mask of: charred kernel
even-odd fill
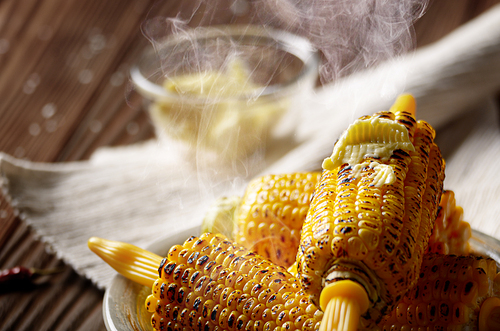
[[[175,281],[179,280],[184,271],[185,267],[185,265],[184,264],[181,264],[177,265],[173,272],[173,281]]]
[[[180,245],[176,245],[172,246],[167,255],[169,260],[175,262],[177,261],[177,259],[179,252],[184,248]]]
[[[173,273],[177,265],[173,262],[166,263],[163,269],[163,278],[168,280],[170,278]]]
[[[193,270],[192,268],[186,268],[182,274],[181,279],[181,281],[182,283],[187,284],[189,282],[190,276],[190,275]]]
[[[184,299],[187,294],[189,291],[189,289],[185,287],[181,287],[177,293],[177,302],[180,304],[184,303]]]
[[[193,303],[196,298],[195,292],[189,291],[185,298],[184,304],[186,307],[191,309]]]
[[[168,261],[168,259],[167,258],[163,258],[161,261],[158,269],[159,277],[162,278],[162,270],[165,265]]]
[[[214,306],[210,314],[210,320],[215,323],[218,323],[219,315],[220,310],[222,310],[221,305],[218,305],[218,304]]]
[[[250,297],[245,303],[242,310],[245,315],[249,315],[255,306],[258,302],[257,302],[256,298],[252,297]]]
[[[231,310],[235,310],[238,304],[238,300],[241,296],[241,291],[236,290],[232,290],[227,299],[227,308],[228,306]]]
[[[199,311],[200,307],[201,306],[204,299],[201,297],[197,297],[193,302],[193,304],[192,309],[196,311]]]
[[[205,246],[197,258],[192,249],[182,249],[179,260],[187,264],[179,264],[164,262],[161,268],[163,276],[167,276],[166,269],[171,273],[171,280],[167,281],[160,278],[153,285],[152,294],[146,301],[146,309],[156,315],[151,320],[157,330],[210,330],[249,330],[253,331],[265,329],[272,331],[282,323],[277,324],[277,318],[283,310],[282,295],[277,290],[287,291],[289,298],[297,296],[297,303],[300,311],[307,300],[299,285],[299,281],[287,272],[285,268],[276,266],[252,252],[246,252],[229,242],[223,241],[218,244],[225,250],[218,253],[227,257],[232,255],[233,261],[228,263],[229,268],[221,268],[216,264],[212,264],[211,270],[205,274],[205,268],[213,261],[209,260],[215,247]],[[303,311],[304,317],[297,320],[300,325],[310,317],[319,322],[322,317],[313,310]],[[195,266],[197,261],[204,260],[204,256],[210,257],[199,270]],[[212,242],[210,235],[206,235],[203,240]],[[217,279],[210,278],[216,268]],[[246,269],[247,273],[242,273],[240,269]],[[249,293],[243,293],[245,288]],[[291,317],[286,317],[286,323]],[[193,268],[187,267],[190,263]],[[271,309],[277,306],[282,308]],[[292,327],[294,323],[287,326]]]
[[[196,282],[198,278],[198,277],[202,275],[200,271],[195,271],[191,276],[188,283],[190,288],[192,288]]]
[[[228,328],[228,320],[230,313],[230,312],[228,308],[225,308],[221,310],[219,317],[219,324],[218,324],[223,330],[227,330]]]
[[[235,327],[237,331],[244,330],[245,330],[245,326],[247,325],[248,321],[248,317],[247,317],[244,315],[240,315],[237,319],[236,324],[235,322]]]
[[[160,299],[166,298],[169,301],[167,302],[172,302],[175,300],[176,292],[178,285],[174,283],[168,284],[170,285],[163,287],[162,285],[162,288],[161,293],[164,295],[160,295]],[[166,289],[166,291],[162,291],[165,289]]]
[[[209,257],[206,255],[202,256],[197,260],[196,266],[196,269],[199,270],[209,261]]]
[[[216,262],[215,261],[211,261],[209,262],[205,265],[203,269],[204,269],[206,273],[210,271],[215,264],[216,266]]]
[[[199,252],[195,252],[193,253],[189,256],[187,260],[187,264],[192,264],[199,258],[197,257],[201,254]]]
[[[213,300],[206,300],[203,304],[201,315],[204,318],[208,318],[210,315],[215,304]]]
[[[239,315],[234,311],[231,311],[227,320],[227,322],[228,328],[232,329],[235,325],[236,322]]]

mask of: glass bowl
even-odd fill
[[[191,150],[211,151],[224,158],[237,158],[246,156],[266,146],[267,142],[279,129],[281,134],[288,134],[294,127],[294,120],[287,121],[287,128],[277,129],[287,114],[292,112],[315,86],[318,74],[319,56],[308,40],[290,33],[260,26],[229,25],[225,26],[201,27],[175,34],[155,42],[153,47],[147,48],[136,65],[131,68],[131,79],[135,88],[144,98],[145,104],[160,141],[180,141]]]
[[[143,305],[146,298],[150,293],[151,289],[133,282],[120,275],[118,275],[113,278],[111,285],[106,291],[103,303],[103,312],[106,328],[110,331],[149,331],[153,330],[150,325],[150,316]],[[476,230],[472,230],[472,236],[470,243],[472,252],[493,258],[500,266],[500,241]],[[196,227],[184,231],[180,233],[173,234],[158,241],[151,245],[148,249],[160,255],[166,255],[171,246],[177,244],[181,244],[191,235],[199,235],[200,228]]]

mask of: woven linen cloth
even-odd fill
[[[241,195],[248,181],[259,174],[319,170],[322,159],[330,155],[334,142],[345,128],[357,117],[388,108],[398,94],[407,91],[417,97],[417,117],[424,119],[439,129],[437,138],[447,161],[445,188],[455,191],[457,203],[465,209],[465,218],[474,228],[500,239],[498,216],[500,212],[500,180],[496,168],[500,161],[500,136],[498,110],[490,98],[500,87],[500,5],[463,27],[439,42],[403,58],[392,61],[372,70],[353,75],[334,85],[318,90],[302,113],[294,136],[271,143],[265,154],[225,169],[193,161],[155,140],[125,147],[101,148],[87,161],[54,164],[29,162],[0,153],[0,180],[3,191],[21,217],[57,255],[102,288],[107,287],[115,273],[86,247],[88,238],[94,236],[123,241],[146,247],[153,241],[191,229],[195,236],[204,214],[215,199],[222,196]]]

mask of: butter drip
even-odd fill
[[[375,171],[371,176],[373,179],[373,185],[378,186],[395,183],[396,177],[393,169],[388,165],[381,163],[388,160],[395,150],[400,149],[410,151],[414,151],[414,147],[409,137],[408,132],[405,126],[390,119],[384,118],[375,117],[359,119],[349,126],[335,145],[331,156],[323,161],[322,167],[327,170],[333,170],[347,162],[353,169],[353,176],[358,179],[362,169],[368,166]],[[369,158],[376,158],[379,162],[362,160]]]

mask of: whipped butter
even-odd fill
[[[327,170],[333,170],[343,164],[348,163],[352,168],[353,177],[358,179],[363,168],[369,167],[375,171],[371,176],[373,178],[372,185],[379,186],[386,184],[393,184],[396,180],[396,176],[393,170],[390,166],[382,163],[389,159],[395,150],[401,149],[408,151],[414,151],[414,147],[409,137],[408,132],[405,126],[391,119],[375,117],[361,118],[352,123],[336,143],[331,156],[323,161],[322,167]],[[376,158],[378,161],[366,161],[365,158]]]

